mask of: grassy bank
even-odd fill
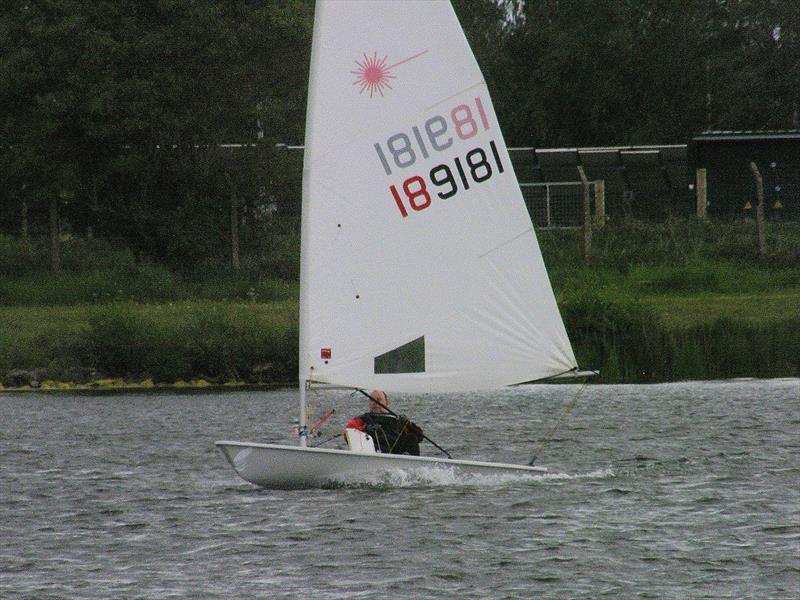
[[[580,231],[541,232],[539,237],[552,280],[579,363],[601,369],[603,381],[648,382],[693,379],[800,376],[800,223],[768,223],[766,257],[757,257],[756,231],[753,222],[714,223],[689,219],[651,225],[634,222],[594,231],[591,263],[587,265],[580,253]]]
[[[195,301],[166,304],[117,303],[97,306],[17,307],[0,307],[0,373],[6,373],[6,385],[13,384],[7,374],[22,370],[34,373],[37,381],[87,382],[92,380],[115,377],[136,381],[152,380],[156,383],[195,380],[217,383],[233,381],[253,383],[266,383],[295,380],[297,367],[297,348],[296,303],[292,301],[247,304]]]
[[[636,301],[588,299],[561,304],[564,319],[580,364],[599,368],[604,382],[656,382],[693,379],[713,379],[739,377],[777,377],[800,376],[800,290],[792,293],[745,298],[724,296],[642,298]],[[757,306],[763,302],[773,307],[764,312]],[[785,311],[786,303],[793,308]]]
[[[568,230],[542,231],[538,236],[564,318],[580,365],[602,370],[602,381],[664,381],[682,379],[800,376],[800,224],[770,223],[766,259],[755,258],[755,228],[748,222],[721,224],[686,220],[657,225],[627,224],[595,231],[592,261],[587,266],[580,255],[580,232]],[[0,379],[7,387],[30,376],[39,381],[84,382],[113,379],[149,384],[183,381],[266,383],[295,380],[297,365],[297,282],[263,278],[251,271],[232,275],[218,264],[189,274],[176,274],[156,265],[139,264],[123,251],[112,251],[101,260],[84,249],[85,259],[68,258],[69,269],[55,276],[36,268],[29,271],[7,268],[0,282]],[[14,244],[5,243],[5,259],[14,259]],[[287,262],[297,259],[287,251]]]
[[[47,307],[0,307],[0,373],[8,374],[20,370],[30,371],[39,382],[52,381],[82,383],[113,378],[134,382],[171,383],[178,381],[265,383],[294,382],[297,368],[297,305],[295,301],[244,304],[194,301],[181,303],[152,305],[125,303],[97,306]],[[588,298],[561,302],[561,308],[579,363],[601,370],[603,382],[649,382],[690,379],[800,376],[800,290],[772,295],[680,297],[652,297],[635,300]],[[5,377],[6,387],[14,384]]]

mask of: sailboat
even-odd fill
[[[428,472],[432,469],[467,475],[541,476],[546,470],[536,466],[378,453],[362,442],[345,449],[313,448],[308,443],[306,392],[313,386],[379,390],[403,394],[440,394],[493,389],[528,382],[588,374],[579,370],[553,294],[529,214],[526,209],[485,81],[449,0],[317,0],[315,11],[305,141],[301,238],[299,373],[299,446],[252,442],[216,441],[216,445],[241,478],[265,488],[300,488],[322,486],[381,471]]]

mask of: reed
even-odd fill
[[[800,376],[800,315],[797,308],[791,308],[783,314],[741,319],[740,315],[680,319],[667,319],[648,302],[607,302],[596,297],[562,304],[565,325],[570,334],[579,364],[600,370],[603,382],[660,382],[677,380],[746,377],[777,377]]]
[[[54,307],[0,307],[0,375],[19,368],[34,371],[39,380],[83,382],[98,378],[149,379],[166,383],[199,378],[214,382],[289,382],[295,380],[297,367],[297,307],[294,301],[267,303],[194,302],[156,305],[118,303],[99,306]],[[780,309],[792,298],[799,307],[798,296],[776,295],[773,307],[763,315],[758,301],[750,313],[743,309],[739,299],[732,299],[727,310],[697,315],[685,309],[697,302],[687,297],[684,304],[670,300],[610,301],[593,296],[560,303],[564,317],[580,365],[600,369],[602,382],[654,382],[687,379],[800,376],[800,314]]]
[[[203,302],[191,302],[156,305],[118,303],[99,306],[57,307],[0,307],[0,375],[19,368],[34,371],[37,379],[81,382],[104,377],[119,377],[127,379],[151,379],[162,382],[201,378],[216,382],[232,381],[257,382],[292,381],[297,371],[297,341],[296,304],[290,301],[260,304]],[[15,322],[15,329],[4,326]]]

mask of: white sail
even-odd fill
[[[557,375],[577,367],[485,83],[453,10],[448,0],[317,0],[309,88],[303,194],[300,322],[300,380],[403,392],[440,392],[488,389]]]

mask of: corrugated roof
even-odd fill
[[[693,137],[693,141],[752,141],[765,140],[800,139],[800,129],[793,129],[791,130],[770,130],[730,131],[710,131],[704,132]]]

